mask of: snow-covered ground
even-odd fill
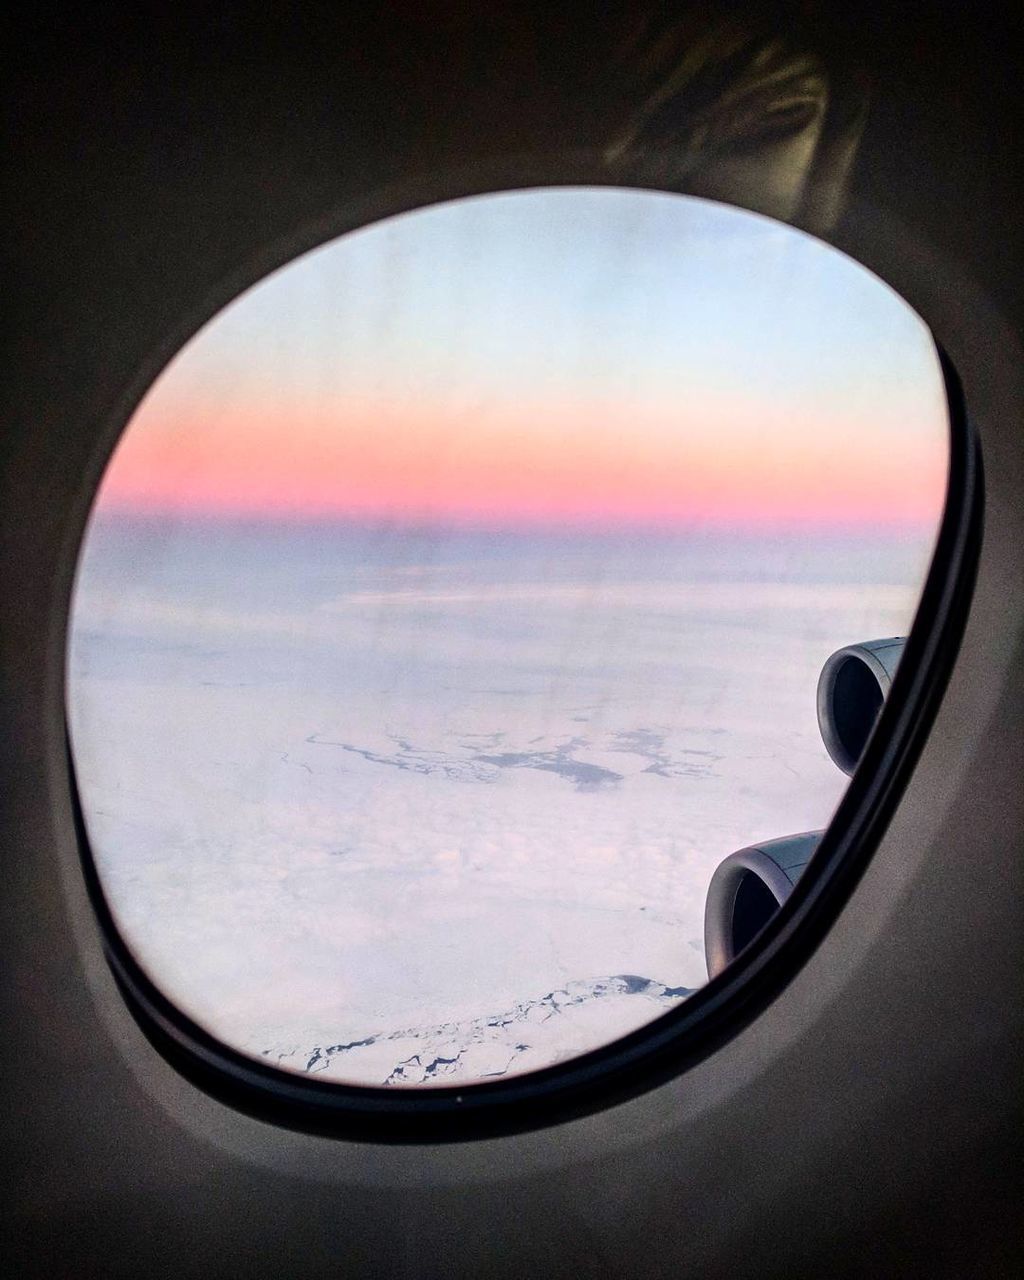
[[[852,641],[907,631],[929,550],[925,536],[499,535],[340,525],[179,524],[99,517],[86,543],[71,633],[68,697],[78,777],[92,846],[115,917],[142,965],[173,1000],[226,1043],[284,1068],[367,1084],[465,1083],[542,1066],[609,1041],[660,1014],[705,980],[701,918],[708,879],[720,859],[744,843],[826,825],[846,783],[822,748],[814,716],[817,673],[831,650]]]

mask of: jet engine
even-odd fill
[[[905,637],[870,641],[841,648],[830,656],[824,665],[817,685],[817,712],[819,727],[825,746],[834,763],[846,774],[853,775],[888,692],[905,644]]]
[[[821,830],[764,841],[732,853],[718,866],[709,884],[705,908],[705,953],[709,978],[717,975],[753,940],[787,898],[822,836]],[[898,637],[845,646],[831,655],[823,665],[817,688],[817,716],[822,739],[831,759],[844,772],[851,775],[859,762],[888,692],[906,640]]]

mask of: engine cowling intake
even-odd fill
[[[817,687],[817,716],[822,739],[833,762],[848,775],[854,773],[888,693],[905,644],[905,637],[895,637],[846,646],[831,655],[822,668]]]
[[[715,977],[757,936],[788,896],[819,842],[822,832],[814,831],[763,842],[734,852],[719,865],[710,882],[706,899],[704,927],[705,956],[709,978]]]

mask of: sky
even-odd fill
[[[936,525],[943,498],[947,457],[945,399],[934,345],[924,323],[881,280],[829,246],[772,220],[711,202],[661,193],[595,188],[556,188],[477,197],[407,213],[340,238],[290,263],[239,297],[198,333],[154,383],[121,441],[101,490],[100,510],[307,518],[338,517],[496,527],[543,525]]]

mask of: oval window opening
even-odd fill
[[[81,553],[70,627],[67,698],[74,765],[92,856],[116,926],[144,973],[180,1010],[227,1046],[283,1070],[369,1087],[466,1086],[553,1065],[613,1041],[675,1007],[754,938],[806,865],[872,730],[916,608],[943,509],[949,446],[947,405],[936,348],[920,317],[871,273],[823,243],[764,217],[684,196],[612,189],[560,188],[476,197],[403,215],[350,234],[296,260],[238,298],[190,341],[154,384],[126,429],[99,490]]]

